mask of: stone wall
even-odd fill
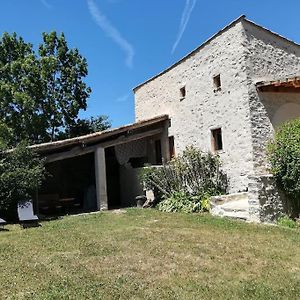
[[[249,209],[250,221],[259,222],[272,222],[276,221],[279,217],[283,215],[285,211],[285,207],[286,199],[284,195],[277,187],[273,176],[269,174],[268,175],[254,176],[249,176],[249,188],[248,192],[249,204]]]
[[[127,207],[133,206],[136,204],[135,197],[143,194],[143,187],[140,183],[139,176],[140,168],[133,167],[129,160],[132,158],[148,158],[148,145],[151,139],[143,139],[115,146],[115,152],[117,160],[119,164],[120,193],[121,203],[122,206]]]
[[[268,166],[266,156],[266,145],[273,136],[274,131],[274,127],[272,123],[273,116],[280,107],[286,103],[299,103],[299,96],[295,94],[294,95],[263,93],[259,93],[256,88],[255,84],[260,81],[268,81],[295,76],[299,76],[300,68],[300,47],[297,45],[246,20],[242,22],[247,37],[246,50],[247,66],[246,71],[248,79],[249,101],[251,116],[251,126],[253,150],[253,154],[255,173],[258,174],[268,173]],[[295,116],[291,114],[290,118]]]
[[[206,151],[211,151],[211,129],[222,127],[223,151],[218,152],[223,163],[223,167],[230,179],[230,192],[246,191],[248,184],[248,175],[253,173],[253,164],[249,101],[247,82],[245,48],[246,38],[242,23],[237,23],[230,28],[217,36],[197,51],[164,73],[135,90],[135,98],[136,120],[146,119],[161,114],[169,114],[171,121],[171,126],[169,130],[169,135],[174,136],[176,153],[180,153],[188,145],[192,144]],[[213,76],[221,74],[221,90],[216,90],[213,83]],[[180,90],[184,85],[186,89],[186,97],[181,99]]]
[[[300,47],[273,33],[260,27],[245,19],[241,19],[216,35],[215,37],[188,56],[135,90],[135,99],[136,121],[146,119],[161,114],[168,114],[172,120],[169,135],[174,135],[176,152],[180,153],[187,145],[192,144],[206,151],[211,151],[212,147],[211,138],[211,129],[222,128],[223,146],[223,151],[218,152],[223,163],[223,168],[230,178],[230,193],[249,190],[249,199],[251,219],[258,221],[273,221],[282,211],[282,195],[278,192],[270,175],[262,176],[269,173],[266,155],[266,147],[274,132],[274,127],[283,120],[300,116],[299,99],[299,95],[285,94],[257,93],[256,82],[273,80],[300,75]],[[213,76],[220,74],[222,86],[220,90],[216,90],[213,84]],[[186,89],[186,96],[182,98],[179,91],[184,85]]]

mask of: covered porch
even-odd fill
[[[269,120],[274,130],[279,126],[285,122],[293,119],[300,118],[300,77],[292,77],[290,78],[286,78],[279,80],[259,82],[256,85],[258,91],[266,110]]]
[[[170,147],[168,133],[170,122],[168,115],[158,117],[121,127],[66,140],[32,146],[38,153],[46,158],[47,179],[37,192],[35,201],[37,213],[44,215],[50,215],[71,214],[131,206],[135,206],[135,197],[144,193],[143,188],[138,181],[139,170],[148,164],[157,165],[170,160]]]

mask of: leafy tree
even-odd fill
[[[42,110],[45,122],[47,122],[47,129],[51,140],[54,140],[61,129],[74,126],[80,109],[86,109],[87,105],[86,101],[91,91],[89,87],[88,88],[82,79],[88,74],[86,59],[81,56],[77,49],[69,49],[63,33],[59,37],[55,31],[49,34],[43,32],[43,44],[40,45],[39,50],[41,73],[41,79],[43,83],[44,93],[42,103]]]
[[[30,199],[34,194],[37,187],[41,184],[45,174],[44,161],[38,157],[39,156],[29,148],[26,143],[21,143],[12,151],[8,151],[3,145],[0,151],[0,210],[5,210],[13,206],[20,201]]]
[[[0,210],[2,213],[5,209],[6,216],[10,214],[6,210],[12,210],[12,218],[14,214],[13,208],[15,207],[17,202],[31,198],[37,188],[41,183],[44,178],[45,173],[44,160],[39,158],[37,154],[32,151],[24,141],[12,150],[9,150],[13,143],[14,137],[14,131],[1,121],[0,120]]]
[[[35,140],[38,133],[37,130],[41,127],[39,123],[39,101],[41,97],[41,83],[39,73],[39,66],[38,61],[33,51],[31,44],[27,43],[20,37],[15,34],[11,35],[4,33],[0,42],[0,120],[14,130],[15,138],[15,144],[25,138]]]
[[[10,146],[12,144],[13,140],[13,132],[7,125],[0,121],[0,150]]]
[[[55,140],[62,131],[76,123],[80,109],[86,109],[87,102],[91,89],[83,82],[88,73],[86,59],[81,56],[77,49],[69,49],[63,33],[59,37],[56,32],[43,33],[43,40],[37,52],[33,51],[33,46],[25,41],[15,33],[11,35],[4,33],[0,41],[0,120],[14,131],[14,145],[25,139],[32,143],[36,143]]]
[[[296,119],[288,122],[281,126],[276,132],[274,141],[269,146],[268,150],[271,167],[272,172],[280,188],[284,190],[291,202],[291,214],[297,216],[299,215],[300,211],[300,119]]]
[[[110,128],[111,127],[111,123],[108,117],[108,116],[103,115],[95,117],[91,117],[90,119],[80,119],[76,120],[75,124],[72,125],[67,128],[66,131],[60,134],[59,138],[62,139],[75,137],[92,133],[105,130]]]

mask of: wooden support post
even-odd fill
[[[170,161],[170,156],[169,139],[168,132],[169,124],[167,120],[164,125],[163,131],[161,134],[161,144],[162,160],[163,164],[168,163],[166,162]]]
[[[95,150],[95,175],[96,185],[97,205],[97,209],[100,210],[107,210],[108,208],[107,190],[106,173],[105,148],[99,147]]]

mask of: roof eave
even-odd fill
[[[68,147],[79,145],[99,142],[105,138],[109,138],[121,133],[129,130],[133,130],[153,125],[153,124],[157,124],[161,122],[169,120],[169,115],[161,115],[153,118],[130,124],[116,128],[110,129],[100,132],[98,132],[78,137],[59,141],[45,143],[32,145],[31,144],[30,148],[38,152],[43,152],[62,149]]]

